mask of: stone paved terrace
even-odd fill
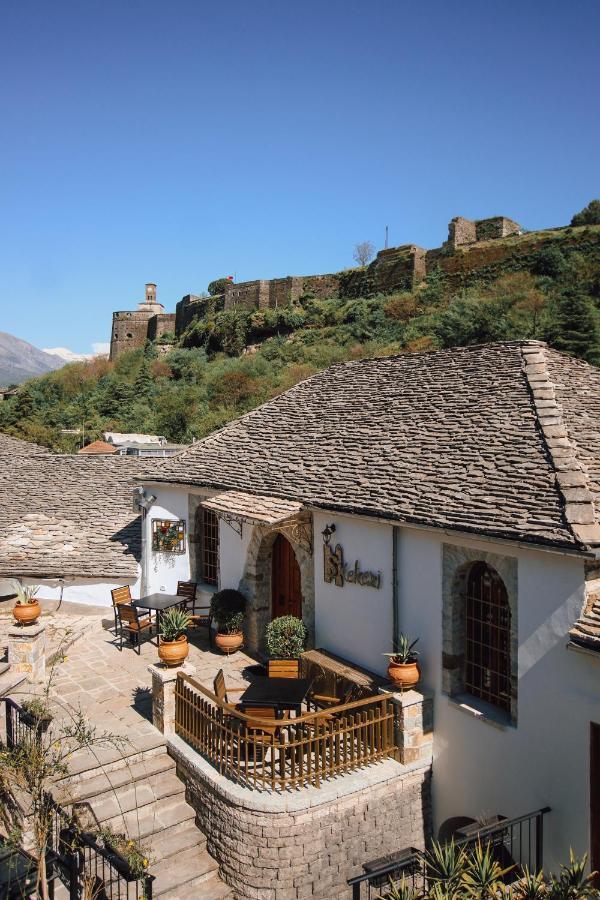
[[[143,640],[140,656],[125,640],[122,652],[114,633],[112,610],[87,612],[74,604],[64,604],[60,610],[42,615],[47,628],[47,664],[61,648],[66,648],[64,658],[56,662],[53,675],[53,689],[58,700],[76,707],[81,705],[92,723],[99,728],[131,736],[156,732],[151,723],[151,677],[147,665],[159,662],[155,637]],[[209,649],[206,629],[200,629],[190,634],[190,651],[188,662],[196,668],[195,677],[212,689],[212,681],[218,670],[223,667],[228,687],[240,687],[248,683],[241,674],[247,666],[254,665],[255,661],[241,651],[228,657]],[[0,615],[0,647],[4,644],[2,636],[12,622],[12,616],[4,614]],[[30,692],[31,686],[20,689]]]

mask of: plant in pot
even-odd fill
[[[188,656],[189,646],[186,633],[191,621],[187,613],[181,609],[174,607],[167,610],[161,617],[160,641],[158,647],[158,655],[162,662],[169,667],[180,666]]]
[[[39,587],[33,586],[25,586],[17,583],[16,588],[16,600],[13,609],[13,613],[14,617],[19,624],[26,625],[34,624],[41,614],[41,609],[39,601],[35,598]]]
[[[406,690],[415,687],[419,680],[420,674],[417,662],[418,652],[414,649],[419,639],[411,641],[407,635],[401,633],[398,638],[396,651],[382,654],[389,658],[388,673],[389,680],[402,689]]]
[[[98,836],[107,850],[116,856],[124,864],[116,867],[121,869],[138,880],[146,874],[150,861],[150,851],[137,841],[130,838],[124,833],[114,831],[110,826],[105,826],[100,829]]]
[[[243,644],[243,625],[246,603],[246,599],[239,591],[232,589],[224,589],[215,593],[211,600],[211,616],[217,625],[217,632],[215,636],[215,644],[223,652],[227,654],[233,653],[240,649]]]
[[[269,658],[268,663],[268,677],[298,677],[299,671],[299,657],[305,648],[307,636],[307,630],[300,618],[288,615],[275,618],[266,627],[266,645]]]

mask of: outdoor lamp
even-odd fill
[[[325,545],[329,545],[330,540],[333,533],[335,532],[336,528],[335,524],[332,523],[331,525],[326,525],[325,529],[322,532],[323,537]]]

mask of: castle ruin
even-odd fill
[[[320,299],[368,296],[379,293],[388,294],[400,291],[410,291],[431,272],[439,270],[453,283],[460,287],[466,275],[502,264],[503,257],[515,251],[510,242],[503,246],[494,243],[499,240],[522,235],[521,225],[508,218],[498,216],[480,220],[470,220],[463,217],[454,217],[448,225],[448,238],[441,247],[428,250],[411,243],[379,251],[376,257],[368,266],[336,273],[302,276],[290,276],[268,280],[262,279],[238,283],[230,282],[225,285],[221,303],[225,310],[241,309],[246,310],[272,308],[297,303],[304,294]],[[197,295],[186,295],[176,304],[176,314],[165,313],[164,308],[156,299],[156,285],[149,282],[146,286],[146,296],[136,311],[121,311],[113,313],[110,359],[114,360],[124,351],[143,347],[147,340],[155,341],[169,332],[179,337],[195,318],[202,314],[206,299]]]

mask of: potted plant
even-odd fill
[[[414,648],[418,642],[418,638],[411,642],[408,636],[401,633],[398,639],[397,648],[394,652],[382,654],[389,658],[388,677],[392,682],[403,690],[413,688],[419,682],[420,674],[417,662],[418,652]]]
[[[190,624],[190,618],[185,611],[176,607],[167,610],[161,617],[160,641],[158,647],[158,655],[162,662],[169,667],[180,666],[188,656],[189,648],[186,632]]]
[[[13,615],[17,622],[22,625],[29,625],[35,623],[41,614],[41,609],[39,601],[36,598],[38,587],[16,584],[16,600],[13,609]]]
[[[23,712],[21,719],[24,724],[34,729],[38,733],[42,734],[46,732],[52,720],[52,716],[50,710],[47,700],[43,697],[34,697],[20,701]]]
[[[150,860],[150,852],[138,842],[130,838],[124,833],[115,832],[110,826],[105,826],[100,829],[98,836],[107,850],[118,859],[115,860],[117,870],[121,870],[123,874],[130,875],[137,879],[143,877],[147,872]]]
[[[266,645],[269,658],[268,663],[268,673],[270,677],[298,677],[299,664],[298,660],[306,645],[307,631],[301,619],[290,615],[276,618],[267,625],[266,632]]]
[[[232,589],[224,589],[215,593],[211,600],[211,616],[217,624],[217,632],[215,636],[215,644],[223,653],[230,654],[236,652],[243,644],[243,625],[246,602],[245,598],[239,591]]]

